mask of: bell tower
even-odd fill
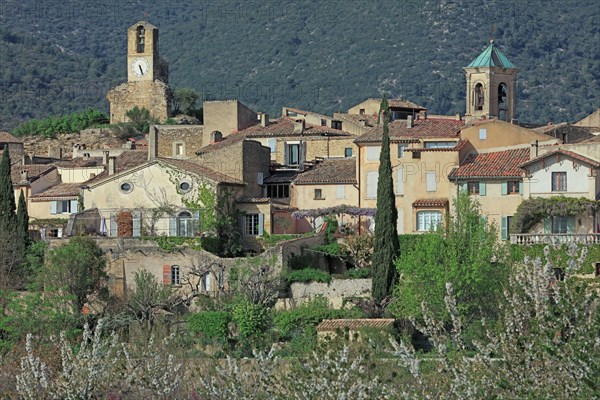
[[[494,44],[492,39],[489,46],[472,62],[464,69],[466,73],[466,117],[472,119],[478,119],[482,117],[495,118],[509,122],[516,118],[516,79],[518,70]]]
[[[128,121],[127,112],[135,107],[147,109],[151,115],[161,121],[165,121],[169,116],[169,106],[172,95],[168,83],[168,64],[159,55],[159,32],[157,27],[145,21],[140,21],[127,29],[127,82],[109,90],[106,97],[109,102],[111,124]]]

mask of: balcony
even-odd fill
[[[586,244],[596,244],[600,243],[600,233],[574,234],[546,234],[542,233],[538,234],[534,233],[530,233],[526,234],[510,234],[510,243],[522,245],[541,244],[568,243],[572,242]]]

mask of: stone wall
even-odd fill
[[[165,121],[169,116],[169,105],[172,95],[170,88],[164,83],[158,80],[153,82],[130,82],[122,84],[112,89],[108,92],[106,97],[109,102],[110,108],[110,123],[127,122],[126,112],[132,109],[136,106],[140,108],[145,108],[149,110],[151,115],[161,121]]]
[[[291,283],[291,297],[286,299],[279,299],[277,307],[281,309],[285,309],[292,308],[315,297],[320,296],[326,297],[333,308],[341,308],[345,298],[356,297],[367,297],[371,295],[371,279],[333,279],[330,284],[317,282],[303,283]]]
[[[190,158],[195,156],[195,152],[204,146],[203,137],[204,127],[201,125],[157,125],[153,126],[158,130],[158,153],[159,157],[176,158]],[[176,144],[183,144],[183,155],[177,155],[175,149]]]
[[[257,114],[243,104],[236,100],[223,100],[221,101],[205,101],[203,104],[203,117],[205,129],[204,132],[204,143],[210,143],[210,134],[214,131],[218,131],[222,133],[223,138],[227,137],[228,135],[242,130],[250,126],[257,124]]]

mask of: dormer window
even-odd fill
[[[145,49],[145,28],[142,26],[138,26],[136,33],[136,37],[137,43],[136,47],[137,53],[144,53]]]

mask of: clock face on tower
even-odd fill
[[[131,67],[134,74],[139,77],[145,76],[148,72],[149,66],[149,64],[147,60],[143,58],[136,58],[132,63]]]

